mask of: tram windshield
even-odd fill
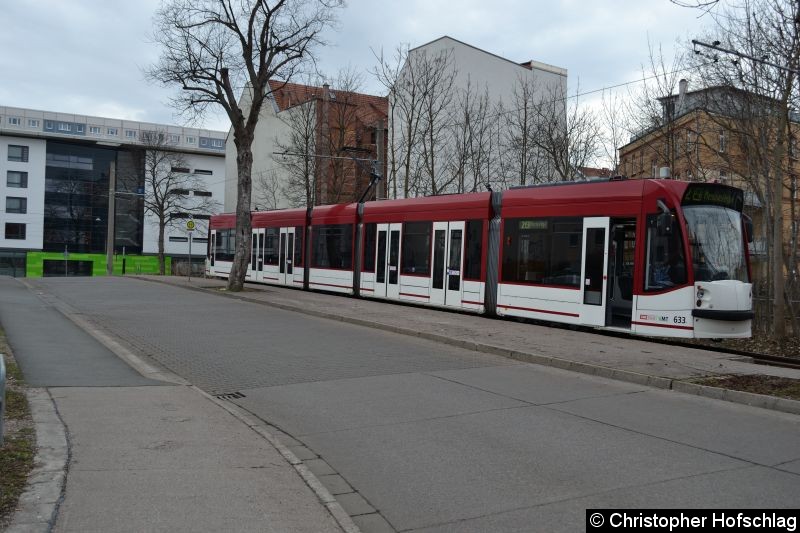
[[[715,205],[692,205],[683,207],[683,213],[686,220],[694,273],[695,281],[736,280],[748,283],[748,274],[743,239],[741,213],[737,210]]]

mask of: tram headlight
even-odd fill
[[[698,286],[696,294],[697,294],[696,307],[701,307],[703,302],[703,298],[705,294],[705,292],[702,286]]]

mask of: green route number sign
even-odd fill
[[[195,230],[195,224],[194,220],[190,219],[186,221],[186,229],[191,232]]]

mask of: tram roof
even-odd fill
[[[305,225],[306,217],[306,209],[302,208],[296,208],[294,209],[289,209],[269,211],[258,211],[251,214],[252,225],[255,228],[286,226],[300,226]]]
[[[392,200],[372,201],[364,204],[364,212],[363,219],[365,223],[376,222],[436,221],[441,220],[478,218],[489,218],[491,193],[487,192],[459,194]]]

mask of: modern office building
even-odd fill
[[[195,240],[198,259],[204,255],[208,216],[224,204],[225,164],[225,132],[0,106],[0,270],[0,274],[17,276],[88,275],[105,273],[109,222],[109,198],[112,173],[114,177],[114,236],[115,272],[123,269],[123,257],[128,272],[150,272],[156,270],[158,223],[152,214],[145,211],[145,200],[152,192],[144,167],[153,144],[144,141],[157,131],[165,142],[157,149],[179,156],[180,167],[165,170],[192,176],[193,190],[179,189],[171,192],[186,197],[187,212],[172,208],[165,236],[165,252],[173,262],[188,257],[188,235],[185,221],[191,215],[196,221]],[[202,200],[209,213],[190,209]]]

